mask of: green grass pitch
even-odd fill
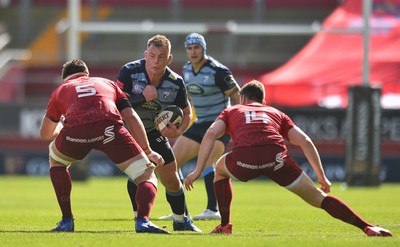
[[[72,203],[75,220],[75,233],[53,233],[49,231],[60,219],[60,213],[49,177],[7,176],[0,176],[0,246],[27,246],[31,247],[42,246],[67,247],[120,246],[205,246],[209,247],[230,246],[319,246],[324,247],[353,246],[357,247],[380,246],[400,246],[400,184],[383,184],[378,187],[351,187],[346,189],[339,183],[334,183],[331,194],[341,198],[366,220],[391,230],[394,236],[390,238],[368,238],[359,229],[331,217],[324,211],[310,206],[296,196],[269,181],[259,180],[246,183],[233,182],[234,193],[232,217],[233,234],[228,236],[208,234],[220,221],[196,221],[195,224],[205,232],[201,234],[186,232],[174,232],[170,235],[136,234],[133,225],[133,216],[126,189],[126,177],[103,178],[93,177],[85,182],[73,182]],[[203,180],[195,182],[195,190],[186,193],[189,210],[193,216],[205,209],[206,201]],[[164,188],[160,185],[156,201],[151,214],[154,223],[172,231],[172,222],[155,220],[160,216],[171,213],[166,201]]]

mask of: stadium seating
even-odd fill
[[[324,0],[266,0],[260,13],[254,9],[254,3],[259,1],[221,0],[217,1],[207,0],[202,1],[186,0],[177,1],[149,0],[111,0],[93,1],[83,0],[82,5],[86,7],[84,13],[86,20],[104,21],[140,22],[147,19],[151,19],[155,22],[201,22],[213,24],[224,23],[230,19],[238,23],[253,23],[257,22],[272,23],[296,23],[309,24],[315,21],[322,21],[337,5],[336,1]],[[21,38],[20,32],[23,19],[19,18],[19,23],[10,20],[21,13],[21,1],[12,1],[6,12],[0,9],[1,16],[6,18],[6,26],[13,38],[9,47],[28,47],[32,50],[33,58],[23,64],[24,71],[19,71],[24,76],[22,81],[25,97],[29,99],[37,99],[49,93],[59,78],[58,70],[66,57],[66,33],[59,33],[55,30],[60,27],[61,20],[66,18],[66,0],[35,0],[28,17],[32,19],[27,40]],[[311,35],[295,36],[232,36],[226,33],[222,34],[216,31],[205,34],[208,46],[208,53],[215,57],[228,66],[242,79],[253,77],[277,67],[286,61],[294,54],[310,39]],[[142,57],[146,40],[151,34],[84,34],[82,38],[82,58],[89,64],[93,71],[99,71],[99,76],[104,76],[113,79],[121,65],[133,59]],[[182,64],[187,61],[183,47],[184,35],[168,35],[173,43],[172,52],[174,56],[173,69],[180,71]],[[179,4],[177,8],[171,4],[175,2]],[[103,68],[108,68],[106,74]],[[4,83],[1,77],[0,83]]]

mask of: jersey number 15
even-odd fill
[[[262,121],[263,123],[267,123],[270,119],[268,115],[265,113],[259,113],[258,115],[256,111],[246,111],[244,112],[246,120],[246,124],[248,124],[252,122],[257,122]]]

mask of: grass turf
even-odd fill
[[[259,180],[246,183],[233,182],[234,194],[232,215],[233,235],[212,235],[208,234],[220,221],[195,221],[196,225],[203,230],[203,234],[187,232],[173,232],[172,221],[158,221],[157,217],[171,213],[164,194],[164,188],[160,185],[156,201],[151,214],[153,223],[162,226],[171,231],[172,235],[136,234],[133,225],[133,216],[126,189],[126,177],[102,178],[91,178],[85,182],[73,182],[72,203],[75,220],[75,233],[53,233],[49,231],[60,220],[61,216],[49,177],[7,176],[0,176],[0,242],[2,246],[54,246],[59,247],[70,246],[164,246],[227,246],[342,246],[400,246],[400,184],[383,184],[378,187],[355,187],[345,188],[338,183],[333,185],[331,194],[341,198],[366,220],[391,230],[393,238],[367,238],[359,229],[331,217],[324,211],[310,206],[294,195],[269,181]],[[203,180],[195,182],[195,190],[186,193],[189,210],[192,215],[202,212],[207,204]]]

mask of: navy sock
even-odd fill
[[[214,187],[213,182],[214,184],[215,171],[213,167],[210,167],[213,169],[206,174],[204,174],[204,173],[207,169],[203,172],[205,186],[207,194],[208,203],[207,204],[207,209],[209,209],[215,212],[218,211],[217,207],[217,203],[214,190]]]
[[[181,191],[175,192],[171,192],[167,190],[166,191],[166,198],[168,202],[170,205],[171,209],[174,214],[180,215],[184,214],[185,210],[185,195],[183,189],[179,190]]]
[[[127,182],[127,189],[131,202],[133,210],[133,211],[137,211],[136,197],[137,187],[135,183],[129,178]]]
[[[184,184],[184,177],[181,170],[180,171],[180,168],[178,173],[181,184]],[[188,216],[189,214],[186,202],[186,200],[184,205],[185,209],[185,215]]]

